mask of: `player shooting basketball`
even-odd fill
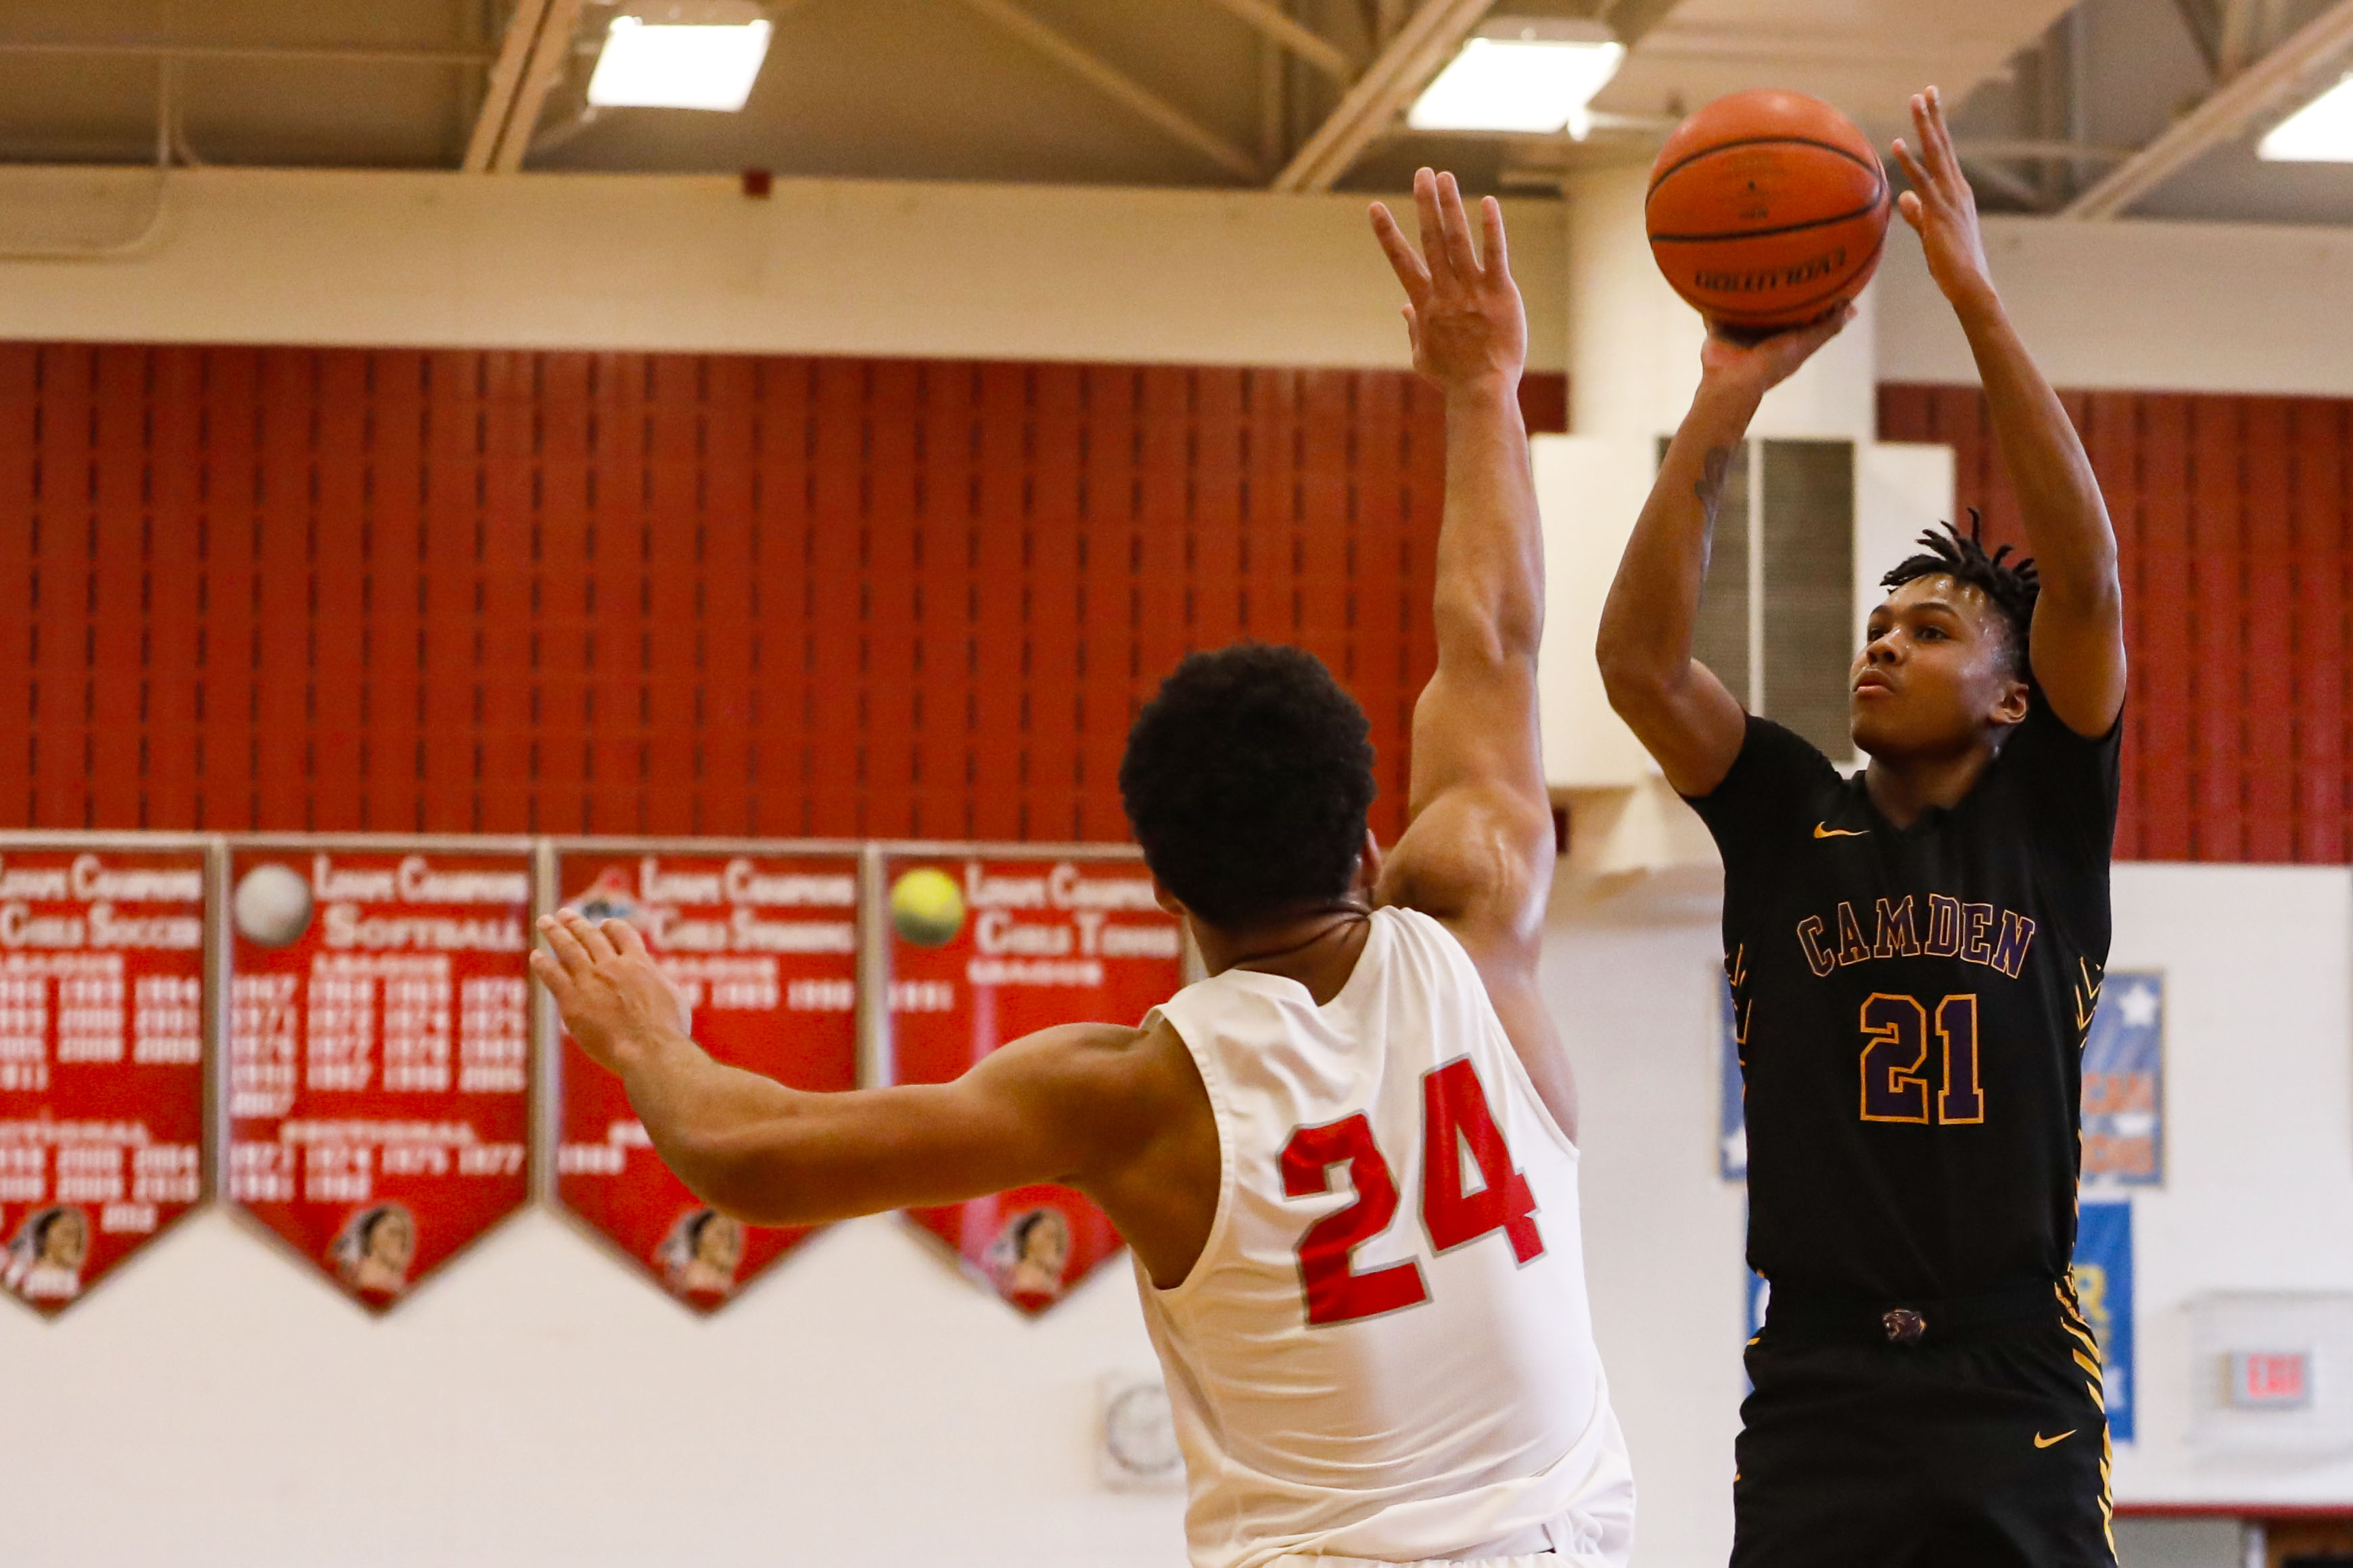
[[[1900,204],[1970,342],[2035,559],[2015,562],[1949,530],[1891,572],[1851,672],[1851,733],[1869,766],[1849,780],[1808,742],[1742,707],[1692,654],[1693,627],[1727,467],[1762,396],[1838,331],[1841,318],[1746,345],[1712,334],[1698,392],[1630,540],[1604,613],[1599,653],[1610,700],[1712,830],[1725,861],[1725,938],[1746,1082],[1753,1266],[1772,1286],[1766,1325],[1751,1347],[1736,1480],[1736,1565],[2112,1564],[2098,1353],[2065,1283],[2075,1232],[2080,1058],[2110,940],[2109,868],[2126,673],[2116,543],[2090,465],[2063,409],[2009,322],[1989,277],[1971,196],[1933,89],[1911,101],[1917,149],[1894,148],[1913,187]]]
[[[1075,1024],[1011,1042],[954,1083],[833,1095],[807,1094],[712,1061],[630,926],[565,913],[532,961],[581,1046],[618,1075],[662,1158],[709,1204],[754,1224],[809,1224],[1058,1181],[1094,1199],[1130,1245],[1191,1477],[1190,1556],[1199,1568],[1257,1568],[1335,1558],[1595,1568],[1628,1558],[1632,1483],[1592,1341],[1580,1257],[1575,1098],[1567,1060],[1537,991],[1538,935],[1555,856],[1535,700],[1544,591],[1541,540],[1517,393],[1526,331],[1497,205],[1485,203],[1481,245],[1451,176],[1417,175],[1420,249],[1377,206],[1374,227],[1406,290],[1416,367],[1445,395],[1448,484],[1436,561],[1437,669],[1414,714],[1409,829],[1385,858],[1366,828],[1375,784],[1366,716],[1317,660],[1298,650],[1251,644],[1186,658],[1135,721],[1120,773],[1124,799],[1164,905],[1186,921],[1210,973],[1132,1027]]]

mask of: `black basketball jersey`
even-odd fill
[[[1862,773],[1843,778],[1818,749],[1779,725],[1752,716],[1736,763],[1714,794],[1692,802],[1717,840],[1725,868],[1724,937],[1746,1088],[1752,1268],[1767,1279],[1897,1301],[1966,1296],[2022,1277],[2063,1277],[2073,1254],[2079,1163],[2080,1062],[2112,935],[2109,872],[2117,800],[2120,723],[2102,741],[2079,737],[2051,713],[2039,694],[1967,798],[1899,829],[1872,805]]]

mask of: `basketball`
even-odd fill
[[[1877,268],[1892,209],[1889,184],[1876,151],[1859,128],[1831,104],[1800,93],[1762,89],[1718,99],[1692,115],[1672,134],[1653,166],[1646,204],[1646,226],[1654,258],[1676,292],[1711,321],[1758,332],[1810,322],[1857,296]]]
[[[935,868],[918,868],[898,877],[890,892],[890,910],[893,928],[901,938],[914,945],[929,948],[944,946],[959,933],[965,916],[964,901],[955,878]]]

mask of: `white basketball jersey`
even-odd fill
[[[1321,1008],[1295,981],[1240,969],[1192,984],[1155,1012],[1181,1035],[1199,1069],[1217,1119],[1223,1173],[1216,1216],[1203,1252],[1184,1283],[1164,1291],[1139,1275],[1146,1321],[1163,1364],[1189,1478],[1187,1532],[1194,1568],[1255,1568],[1286,1553],[1405,1562],[1556,1552],[1563,1568],[1623,1563],[1631,1547],[1632,1479],[1592,1339],[1578,1225],[1577,1152],[1540,1102],[1468,955],[1443,925],[1414,910],[1381,909],[1344,990]]]

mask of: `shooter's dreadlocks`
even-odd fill
[[[1989,554],[1981,542],[1982,518],[1978,510],[1970,508],[1970,533],[1964,537],[1948,522],[1919,536],[1926,552],[1908,557],[1883,576],[1882,585],[1894,590],[1924,576],[1945,575],[1978,588],[2001,614],[2010,630],[2009,645],[2013,671],[2022,679],[2030,679],[2028,661],[2031,626],[2040,585],[2035,562],[2022,555],[2011,563],[2012,546],[2003,544]]]

